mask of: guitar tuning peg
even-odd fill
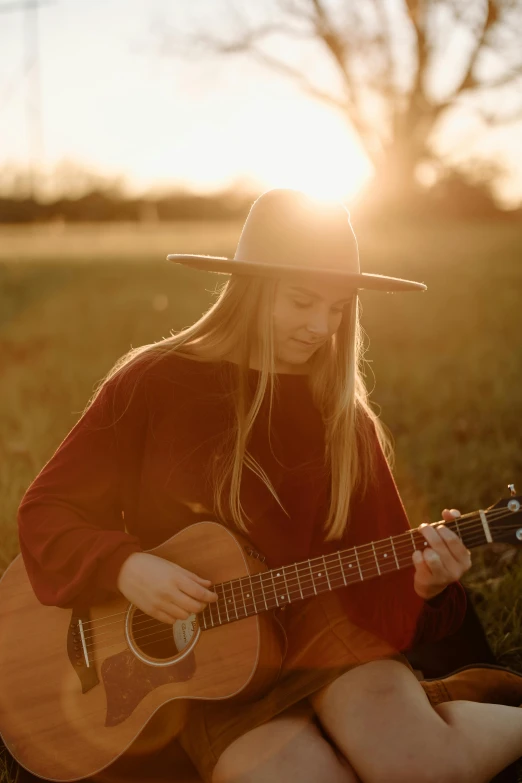
[[[515,485],[513,484],[509,484],[508,487],[509,491],[510,489],[511,496],[516,496],[517,493],[516,492]]]

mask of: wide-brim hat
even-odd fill
[[[176,253],[167,255],[168,260],[202,270],[223,274],[256,275],[275,277],[290,276],[320,276],[357,289],[373,289],[389,292],[426,290],[426,286],[422,283],[395,277],[361,272],[357,242],[346,207],[340,202],[318,202],[299,191],[288,189],[273,189],[262,194],[253,204],[242,230],[234,258]]]

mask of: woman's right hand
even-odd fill
[[[118,576],[117,586],[120,592],[132,603],[148,615],[163,623],[172,624],[181,619],[187,619],[190,614],[202,612],[207,604],[217,600],[217,595],[209,590],[211,582],[163,558],[144,552],[132,553],[124,562]]]

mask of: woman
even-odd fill
[[[168,256],[173,261],[232,275],[213,307],[193,325],[162,342],[130,351],[109,373],[79,421],[28,490],[19,509],[20,546],[35,593],[42,603],[66,607],[101,602],[117,590],[150,616],[169,624],[203,610],[215,598],[209,580],[146,552],[194,521],[212,518],[248,535],[254,551],[273,568],[402,533],[410,528],[384,454],[389,450],[383,427],[369,405],[362,375],[362,343],[358,317],[357,289],[424,290],[420,283],[360,273],[356,241],[343,205],[318,206],[296,191],[274,190],[257,199],[246,222],[233,260],[183,255]],[[522,753],[522,711],[503,704],[478,704],[464,700],[441,703],[440,692],[419,683],[403,652],[420,641],[435,640],[458,629],[465,612],[465,594],[458,580],[471,565],[470,554],[458,537],[442,526],[422,526],[425,547],[411,554],[414,571],[405,569],[284,607],[278,618],[287,648],[279,681],[263,698],[240,707],[230,702],[191,702],[180,739],[206,783],[274,781],[486,781]],[[515,702],[522,701],[521,677]],[[443,511],[445,521],[459,512]]]

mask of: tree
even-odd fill
[[[522,118],[522,0],[257,0],[256,4],[228,4],[226,14],[233,32],[209,33],[202,25],[182,36],[166,32],[163,51],[199,55],[204,51],[230,56],[246,54],[293,81],[312,96],[340,111],[353,128],[375,168],[379,192],[384,196],[407,194],[415,185],[416,167],[434,157],[433,140],[442,117],[462,105],[477,112],[489,126]],[[501,108],[508,101],[508,110]]]

